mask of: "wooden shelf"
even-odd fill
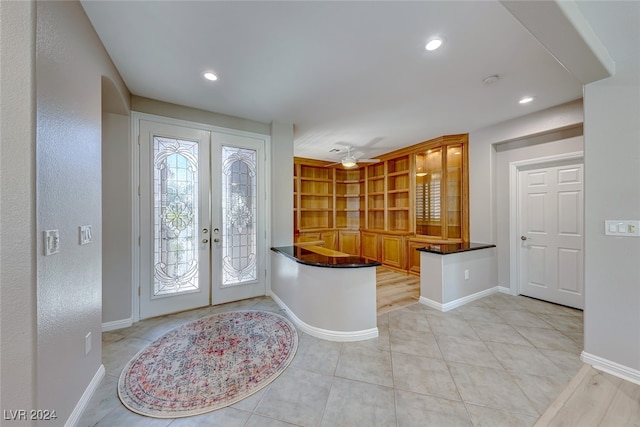
[[[437,138],[379,156],[380,162],[353,169],[344,169],[340,166],[326,167],[329,162],[296,158],[294,164],[294,227],[298,235],[308,238],[323,238],[333,249],[348,248],[348,252],[378,260],[393,268],[418,273],[419,267],[415,247],[425,241],[468,241],[468,136],[463,134]],[[436,216],[424,216],[418,207],[420,200],[438,201],[427,208],[437,210]],[[436,182],[418,178],[415,174],[425,170],[435,173]],[[432,191],[427,195],[418,195],[419,186],[424,191]]]

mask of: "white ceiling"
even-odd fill
[[[338,144],[352,145],[370,157],[445,134],[470,132],[486,126],[580,98],[583,88],[498,1],[346,2],[188,1],[83,1],[83,5],[98,34],[132,94],[268,123],[274,121],[295,124],[295,155],[335,161],[339,156],[328,152]],[[427,52],[423,46],[432,35],[443,35],[447,41],[439,51]],[[215,71],[220,79],[214,83],[203,80],[203,71]],[[481,80],[495,73],[501,77],[496,83],[484,86]],[[524,95],[536,96],[533,103],[523,106],[516,102]]]

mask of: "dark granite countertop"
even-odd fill
[[[470,242],[465,242],[463,243],[451,243],[433,244],[429,244],[421,248],[417,248],[418,251],[433,253],[443,255],[453,254],[458,253],[471,251],[495,247],[497,245],[491,244],[478,243]]]
[[[356,256],[332,256],[322,255],[308,250],[303,247],[289,246],[284,247],[272,247],[271,250],[281,254],[299,263],[317,267],[334,268],[349,268],[372,267],[381,265],[381,262],[370,260]]]

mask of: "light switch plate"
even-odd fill
[[[59,252],[60,248],[60,243],[59,232],[56,228],[56,230],[48,230],[44,231],[44,252],[45,256],[53,255]]]
[[[640,221],[636,220],[605,220],[605,235],[617,236],[632,237],[640,237]]]
[[[92,242],[92,226],[90,225],[84,225],[79,227],[79,237],[80,245],[84,245]]]

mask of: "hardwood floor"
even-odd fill
[[[536,423],[534,427],[587,426],[640,426],[640,385],[635,384],[597,370],[588,365],[584,365],[567,387]]]
[[[377,296],[377,314],[380,315],[399,308],[405,307],[418,302],[420,294],[420,278],[416,276],[401,273],[382,267],[377,267],[376,274]]]

